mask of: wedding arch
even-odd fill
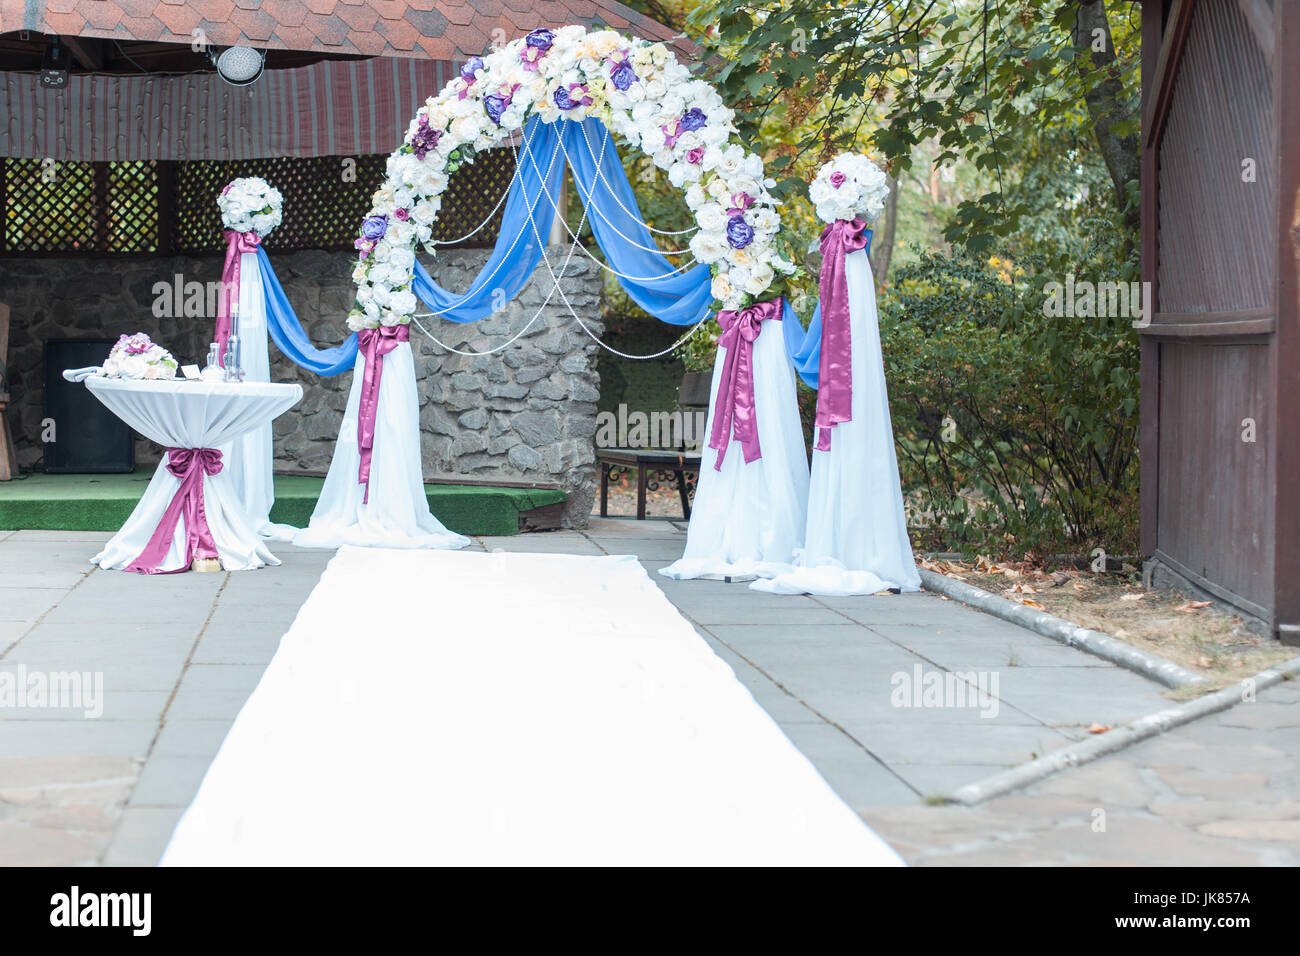
[[[782,297],[785,281],[797,270],[785,248],[772,180],[765,178],[762,158],[740,144],[732,112],[709,83],[696,77],[662,44],[578,25],[538,30],[466,63],[460,75],[422,105],[394,154],[357,237],[356,302],[347,323],[356,334],[354,382],[329,474],[311,523],[294,540],[303,545],[373,544],[409,547],[454,547],[464,542],[430,515],[422,493],[417,396],[409,326],[423,317],[461,323],[483,320],[517,295],[543,260],[552,280],[543,307],[557,295],[576,321],[591,333],[569,301],[546,251],[566,165],[572,172],[584,218],[606,258],[597,264],[615,275],[634,302],[663,322],[696,328],[716,312],[728,362],[719,366],[710,446],[718,450],[718,471],[733,437],[743,450],[726,464],[758,462],[764,454],[755,405],[772,405],[767,417],[784,419],[783,434],[767,440],[768,452],[787,461],[788,480],[775,482],[790,501],[758,510],[783,511],[792,530],[799,522],[807,468],[791,439],[799,420],[788,362],[757,360],[754,347],[764,320],[780,320],[789,310]],[[514,149],[517,164],[502,210],[502,229],[487,261],[464,294],[440,288],[416,255],[420,248],[435,254],[434,227],[451,175],[485,149]],[[610,133],[650,158],[684,194],[695,225],[677,234],[645,224]],[[761,399],[764,365],[791,379],[776,398]],[[691,234],[683,249],[661,250],[655,233],[675,239]],[[788,337],[772,346],[783,360],[797,341]],[[571,229],[567,259],[584,249]],[[765,490],[774,484],[760,474],[749,479]],[[498,348],[506,348],[527,331],[531,322]],[[686,256],[681,266],[667,256]]]

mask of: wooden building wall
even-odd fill
[[[1237,607],[1259,624],[1291,643],[1300,643],[1300,447],[1287,433],[1300,410],[1300,332],[1297,328],[1297,251],[1300,235],[1300,56],[1281,56],[1282,50],[1300,51],[1300,3],[1264,0],[1148,0],[1143,6],[1143,280],[1151,283],[1155,315],[1142,333],[1142,534],[1152,581],[1191,587]]]

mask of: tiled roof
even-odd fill
[[[39,33],[159,42],[190,43],[200,28],[209,43],[332,53],[460,60],[486,51],[495,39],[512,39],[540,26],[556,28],[572,23],[599,24],[648,39],[666,41],[688,60],[699,57],[699,49],[687,39],[674,40],[674,31],[612,0],[0,0],[0,31],[29,30]]]

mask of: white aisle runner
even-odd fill
[[[163,865],[269,864],[902,864],[836,795],[631,557],[376,550],[344,547],[329,565],[233,726],[164,854]]]

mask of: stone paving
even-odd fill
[[[1260,699],[974,809],[933,805],[951,790],[1085,737],[1090,726],[1116,724],[1168,706],[1160,687],[1126,670],[930,594],[835,599],[760,594],[738,584],[669,581],[654,573],[679,555],[685,538],[677,521],[594,520],[588,531],[476,539],[477,549],[637,555],[659,585],[837,792],[912,863],[950,865],[978,863],[1292,863],[1300,859],[1300,690],[1292,684],[1261,693]],[[0,532],[0,673],[102,672],[102,715],[89,720],[81,711],[0,706],[0,864],[152,864],[294,616],[332,554],[277,545],[282,567],[254,573],[147,577],[94,570],[85,561],[108,535],[71,532]]]

